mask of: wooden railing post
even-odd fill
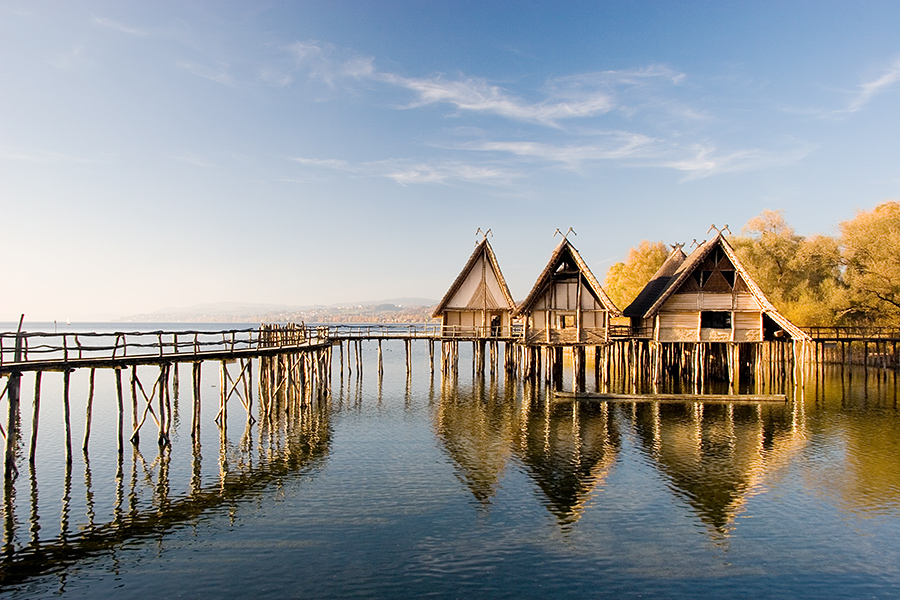
[[[18,433],[19,393],[21,372],[10,372],[7,386],[8,402],[8,415],[6,435],[5,470],[5,477],[7,481],[12,479],[19,473],[15,464]],[[22,340],[23,336],[22,327],[24,319],[24,314],[22,314],[18,325],[14,353],[14,362],[20,362],[22,350]]]

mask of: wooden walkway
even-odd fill
[[[0,333],[0,376],[16,372],[43,371],[64,371],[79,368],[122,368],[140,365],[158,365],[178,363],[192,363],[210,360],[228,361],[320,349],[330,346],[333,342],[325,328],[297,328],[291,335],[271,336],[269,328],[262,328],[215,331],[187,330],[181,331],[123,332],[100,333],[94,332],[68,333]]]

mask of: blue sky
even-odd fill
[[[106,319],[168,307],[230,301],[301,305],[413,296],[440,299],[486,228],[515,298],[523,299],[558,241],[553,231],[574,228],[572,240],[598,277],[644,238],[672,243],[703,239],[712,223],[739,232],[745,222],[765,209],[780,209],[800,234],[834,233],[838,223],[900,194],[900,2],[339,2],[55,2],[2,0],[0,4],[0,194],[7,265],[0,320]]]

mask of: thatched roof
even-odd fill
[[[516,305],[507,285],[494,252],[486,237],[478,244],[465,265],[441,301],[434,310],[432,316],[439,317],[462,285],[467,279],[470,273],[483,255],[486,261],[491,267],[495,275],[508,308],[511,312],[515,310]]]
[[[683,251],[681,245],[677,245],[651,279],[634,300],[623,311],[623,315],[627,317],[642,317],[658,298],[669,286],[687,257]]]
[[[659,284],[655,285],[651,291],[646,290],[656,281],[656,274],[647,287],[627,309],[625,315],[646,318],[654,317],[668,299],[678,290],[716,247],[721,247],[747,286],[750,292],[760,304],[763,312],[795,339],[809,339],[808,335],[795,326],[777,311],[741,263],[735,251],[720,231],[713,239],[705,242],[696,248],[692,254],[681,262],[671,274],[661,273],[665,267],[671,269],[670,261],[677,262],[676,251],[669,258],[657,274],[662,276]],[[663,285],[667,277],[667,283]]]
[[[610,316],[621,316],[621,313],[608,296],[579,253],[565,237],[556,248],[546,266],[539,276],[530,293],[517,309],[513,316],[518,316],[531,311],[534,305],[541,297],[552,282],[553,276],[561,264],[568,259],[576,265],[593,296],[610,312]]]

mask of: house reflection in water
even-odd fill
[[[518,426],[518,405],[505,399],[515,392],[501,390],[498,398],[497,381],[492,379],[488,388],[483,381],[473,387],[462,388],[452,384],[443,386],[440,403],[435,414],[435,429],[437,436],[456,467],[457,475],[483,507],[489,505],[496,491],[512,452],[511,448]]]
[[[611,419],[607,405],[545,403],[531,412],[523,423],[515,451],[544,495],[548,510],[555,515],[560,525],[568,525],[578,520],[594,490],[608,475],[620,449],[620,437],[616,419]]]
[[[465,388],[450,385],[443,390],[440,405],[435,415],[435,428],[438,438],[456,466],[458,475],[481,505],[488,506],[494,496],[511,457],[518,458],[542,495],[541,501],[561,524],[576,522],[596,485],[604,479],[616,457],[619,444],[618,426],[609,418],[606,406],[579,406],[573,411],[573,405],[525,401],[521,404],[508,401],[510,390],[501,390],[499,399],[496,388],[480,386]]]
[[[693,403],[673,404],[646,403],[633,405],[635,429],[643,448],[668,480],[673,491],[685,499],[701,520],[718,536],[728,536],[736,516],[750,497],[759,490],[766,477],[788,463],[789,459],[802,449],[807,439],[798,425],[794,409],[788,405],[706,404]]]
[[[578,522],[591,498],[609,478],[622,449],[624,433],[648,456],[665,486],[685,503],[716,540],[728,537],[737,517],[750,497],[764,490],[765,482],[804,450],[808,440],[801,406],[787,404],[641,403],[592,403],[548,402],[525,393],[525,401],[510,402],[517,392],[493,381],[469,386],[446,385],[434,417],[436,435],[457,469],[456,473],[482,507],[490,507],[511,460],[520,464],[536,486],[539,500],[563,527]]]

